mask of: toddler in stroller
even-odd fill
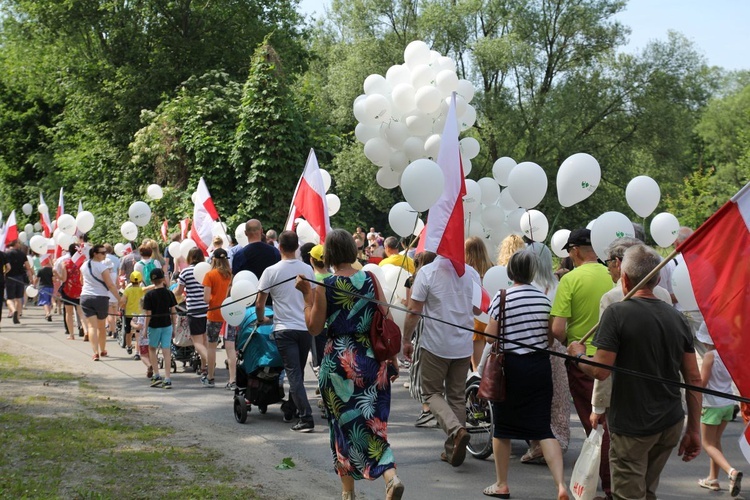
[[[247,308],[243,322],[240,325],[236,341],[237,357],[236,386],[234,400],[234,415],[238,423],[245,423],[252,404],[257,406],[261,414],[266,413],[268,405],[282,401],[284,394],[283,386],[280,385],[280,374],[283,369],[283,363],[272,336],[273,324],[257,325],[255,308]],[[269,308],[265,308],[265,317],[273,318],[273,311]]]

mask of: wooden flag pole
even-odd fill
[[[642,288],[670,261],[676,257],[679,253],[677,249],[675,249],[665,258],[645,277],[627,293],[621,301],[629,300],[636,292]],[[600,323],[598,321],[578,342],[584,344],[596,331]]]

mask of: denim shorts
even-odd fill
[[[148,329],[149,347],[154,348],[158,348],[160,345],[163,349],[167,349],[171,347],[172,331],[172,325],[165,327],[149,327]]]
[[[217,343],[218,341],[223,322],[207,321],[207,325],[206,330],[207,338],[209,343]]]

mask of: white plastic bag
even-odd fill
[[[603,432],[603,426],[599,425],[597,429],[593,430],[584,442],[579,456],[575,464],[570,481],[570,489],[573,495],[576,500],[592,500],[596,494],[599,476],[599,470],[601,459],[601,452]]]

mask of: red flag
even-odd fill
[[[194,206],[193,222],[191,228],[190,237],[203,252],[204,256],[208,256],[208,249],[211,244],[212,236],[212,225],[213,221],[218,220],[219,216],[207,187],[203,178],[201,177],[198,185],[196,202]]]
[[[741,450],[746,460],[750,463],[750,423],[748,423],[739,439],[740,450]]]
[[[308,222],[320,238],[320,242],[324,243],[326,234],[331,231],[330,223],[323,179],[320,170],[316,156],[313,149],[311,149],[302,175],[295,190],[287,222],[285,226],[285,230],[292,230],[296,219],[302,217]]]
[[[8,244],[9,243],[18,239],[18,232],[16,218],[14,209],[9,216],[6,224],[3,230],[3,236],[0,247],[0,251],[4,251]]]
[[[746,369],[750,353],[750,268],[747,264],[750,260],[750,182],[724,205],[678,247],[688,268],[695,297],[717,350],[743,397],[750,397],[750,371]]]
[[[458,123],[456,115],[456,98],[453,92],[441,141],[437,162],[444,174],[445,184],[443,193],[436,203],[430,208],[428,223],[425,227],[425,249],[436,253],[450,260],[459,277],[465,273],[463,197],[466,193],[463,170],[459,148],[458,131]]]
[[[48,208],[45,214],[40,211],[40,223],[42,227],[43,234],[46,238],[50,237],[52,232],[51,229],[51,223]],[[42,205],[47,206],[43,198],[42,192],[40,190],[40,206]]]
[[[161,234],[164,242],[168,241],[168,223],[167,219],[165,219],[162,224],[161,229]]]

